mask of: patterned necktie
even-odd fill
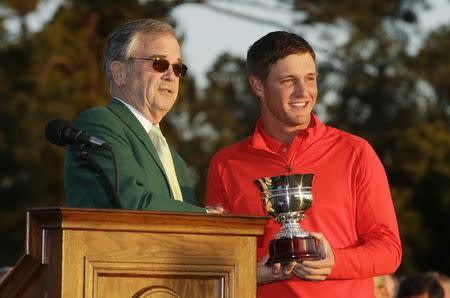
[[[154,125],[151,128],[148,133],[156,149],[165,171],[166,175],[167,176],[172,193],[175,199],[181,201],[183,200],[182,195],[176,174],[171,153],[167,143],[159,127]]]

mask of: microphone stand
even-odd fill
[[[119,176],[117,162],[113,151],[110,146],[101,146],[110,152],[112,156],[114,166],[115,180],[115,187],[114,187],[105,172],[94,159],[91,158],[84,145],[79,146],[80,150],[77,156],[83,160],[87,161],[91,168],[97,173],[98,173],[102,183],[109,198],[113,207],[117,209],[123,209],[122,205],[119,199]]]

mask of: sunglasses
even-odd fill
[[[128,60],[138,60],[153,61],[152,67],[155,70],[162,73],[166,72],[169,68],[171,64],[175,75],[180,78],[182,78],[186,75],[188,67],[184,64],[180,63],[169,64],[171,63],[167,60],[163,58],[158,57],[152,58],[146,58],[130,57],[132,58],[128,58]]]

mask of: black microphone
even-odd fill
[[[48,122],[45,127],[45,138],[51,143],[55,145],[61,146],[65,146],[71,144],[80,144],[88,145],[94,147],[101,147],[108,150],[111,150],[111,145],[100,139],[94,136],[91,136],[82,130],[72,127],[71,123],[67,121],[59,119],[55,119]]]

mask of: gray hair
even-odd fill
[[[176,34],[173,27],[166,23],[155,19],[140,19],[128,22],[122,25],[110,34],[107,40],[106,45],[103,64],[103,67],[108,84],[111,85],[112,77],[110,66],[113,61],[126,61],[132,54],[137,42],[142,34],[151,34],[156,38],[162,35],[169,34],[176,38]]]

